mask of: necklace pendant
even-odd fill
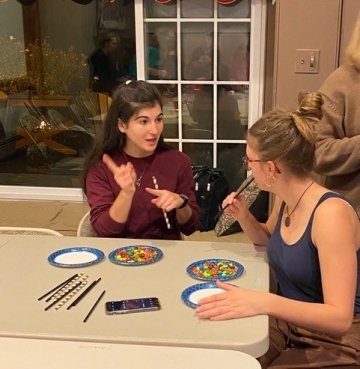
[[[136,186],[139,187],[140,187],[141,181],[141,179],[137,179],[136,182]]]
[[[289,227],[291,223],[291,220],[289,216],[286,216],[285,219],[284,223],[286,227]]]

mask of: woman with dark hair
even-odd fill
[[[202,299],[196,311],[199,317],[219,320],[264,315],[270,315],[270,327],[269,331],[270,345],[268,352],[259,359],[263,368],[313,368],[354,367],[360,365],[360,223],[354,209],[342,195],[328,190],[313,181],[312,172],[315,161],[315,149],[316,137],[314,125],[321,119],[322,96],[318,93],[305,95],[296,111],[273,110],[262,117],[249,129],[247,142],[245,162],[259,187],[276,195],[275,203],[271,214],[266,223],[259,223],[249,211],[244,197],[231,194],[224,200],[225,211],[238,220],[242,228],[255,244],[267,247],[269,263],[277,280],[277,289],[274,293],[244,289],[225,283],[217,283],[225,292]]]
[[[164,126],[161,95],[153,85],[144,81],[127,81],[116,90],[104,126],[103,133],[85,160],[83,188],[91,209],[91,224],[99,236],[108,237],[159,239],[181,239],[181,233],[188,235],[199,229],[199,208],[196,202],[190,159],[183,153],[166,145],[163,140],[162,134]]]

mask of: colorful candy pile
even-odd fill
[[[133,264],[140,263],[146,263],[151,262],[157,257],[157,253],[156,249],[153,249],[146,246],[137,246],[135,247],[128,247],[120,250],[116,253],[115,258],[117,261],[125,263],[135,263]]]
[[[216,280],[217,279],[221,280],[224,279],[228,279],[234,275],[238,271],[238,266],[230,261],[224,260],[208,260],[193,267],[191,272],[196,276],[203,279],[212,279]]]

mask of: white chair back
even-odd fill
[[[81,219],[77,229],[77,236],[80,237],[98,237],[96,233],[91,225],[90,220],[90,209]]]

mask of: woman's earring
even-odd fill
[[[270,188],[271,187],[274,185],[275,181],[275,177],[273,176],[266,176],[265,185]]]

